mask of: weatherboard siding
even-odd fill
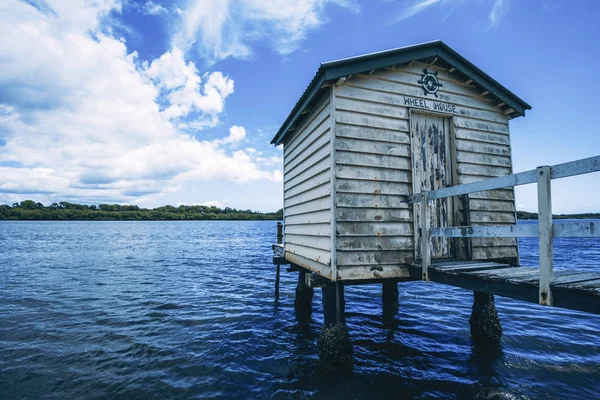
[[[493,101],[487,99],[466,83],[457,81],[446,69],[418,63],[409,65],[382,69],[352,76],[335,89],[336,180],[337,258],[339,271],[348,268],[406,264],[414,261],[414,231],[412,206],[405,203],[408,194],[412,193],[410,126],[410,104],[406,104],[405,97],[455,105],[455,113],[446,113],[451,119],[456,171],[455,183],[460,184],[505,175],[512,173],[508,119]],[[514,193],[511,189],[469,194],[469,219],[471,225],[515,224]],[[471,239],[472,258],[476,259],[517,257],[516,239]],[[438,77],[443,86],[438,93],[439,97],[425,96],[419,82],[424,68],[438,72]],[[417,107],[411,107],[417,111],[424,111]]]
[[[412,262],[414,241],[412,225],[412,209],[406,201],[408,195],[412,193],[411,176],[410,134],[408,120],[408,109],[398,102],[390,101],[387,94],[364,88],[362,84],[370,79],[359,76],[350,79],[335,89],[335,142],[336,154],[335,215],[337,226],[337,274],[344,279],[363,279],[383,277],[401,277],[403,272],[400,266]]]
[[[329,102],[329,93],[321,98],[300,124],[284,142],[284,228],[286,257],[289,261],[326,276],[330,275],[331,245],[331,134],[331,112]]]

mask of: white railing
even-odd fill
[[[553,166],[543,166],[536,169],[519,173],[472,183],[442,188],[432,191],[415,194],[409,197],[409,202],[415,203],[420,202],[421,253],[422,275],[424,280],[429,280],[429,269],[431,262],[430,237],[458,237],[462,238],[485,237],[539,237],[540,256],[539,303],[543,305],[553,305],[551,287],[553,279],[553,237],[600,238],[600,222],[578,222],[559,224],[553,224],[552,219],[551,188],[551,180],[600,171],[600,156],[588,158]],[[429,209],[428,205],[431,200],[508,187],[512,187],[532,183],[537,183],[538,202],[538,224],[516,225],[431,228]]]

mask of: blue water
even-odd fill
[[[400,284],[399,312],[395,314],[382,314],[380,286],[374,285],[346,288],[349,328],[356,358],[352,375],[327,379],[318,372],[316,342],[322,323],[319,291],[315,292],[312,320],[308,324],[297,321],[293,306],[296,275],[283,271],[280,303],[273,301],[274,272],[269,244],[275,240],[275,222],[0,222],[0,399],[43,398],[375,398],[563,398],[567,399],[600,398],[600,317],[559,309],[551,309],[497,297],[496,302],[504,330],[502,354],[482,353],[471,344],[468,321],[473,293],[433,283],[413,282]],[[600,241],[594,238],[555,241],[557,268],[574,266],[592,270],[600,269]],[[523,265],[535,265],[537,253],[536,240],[522,240],[520,250]]]

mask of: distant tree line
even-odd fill
[[[273,213],[264,213],[248,210],[239,210],[227,207],[222,209],[214,206],[193,205],[189,206],[183,205],[176,207],[168,205],[152,209],[141,208],[135,205],[104,204],[96,205],[88,205],[65,202],[53,203],[46,207],[42,203],[26,200],[12,205],[0,205],[0,220],[96,220],[100,221],[121,220],[280,220],[283,216],[283,209]]]
[[[600,213],[584,213],[582,214],[553,214],[553,219],[600,219]],[[517,218],[521,220],[538,220],[538,214],[529,212],[521,211],[517,211]]]

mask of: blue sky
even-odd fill
[[[268,143],[316,71],[320,62],[438,39],[445,42],[533,106],[526,117],[511,121],[514,172],[600,154],[600,134],[597,126],[600,84],[597,74],[600,31],[597,21],[600,5],[597,1],[433,0],[364,1],[344,0],[246,0],[118,1],[3,0],[0,9],[0,204],[31,199],[47,204],[62,200],[85,203],[117,202],[152,207],[168,204],[206,204],[267,211],[282,207],[281,151]],[[600,212],[600,175],[593,175],[554,182],[554,212]],[[518,209],[536,211],[535,185],[517,189]]]

